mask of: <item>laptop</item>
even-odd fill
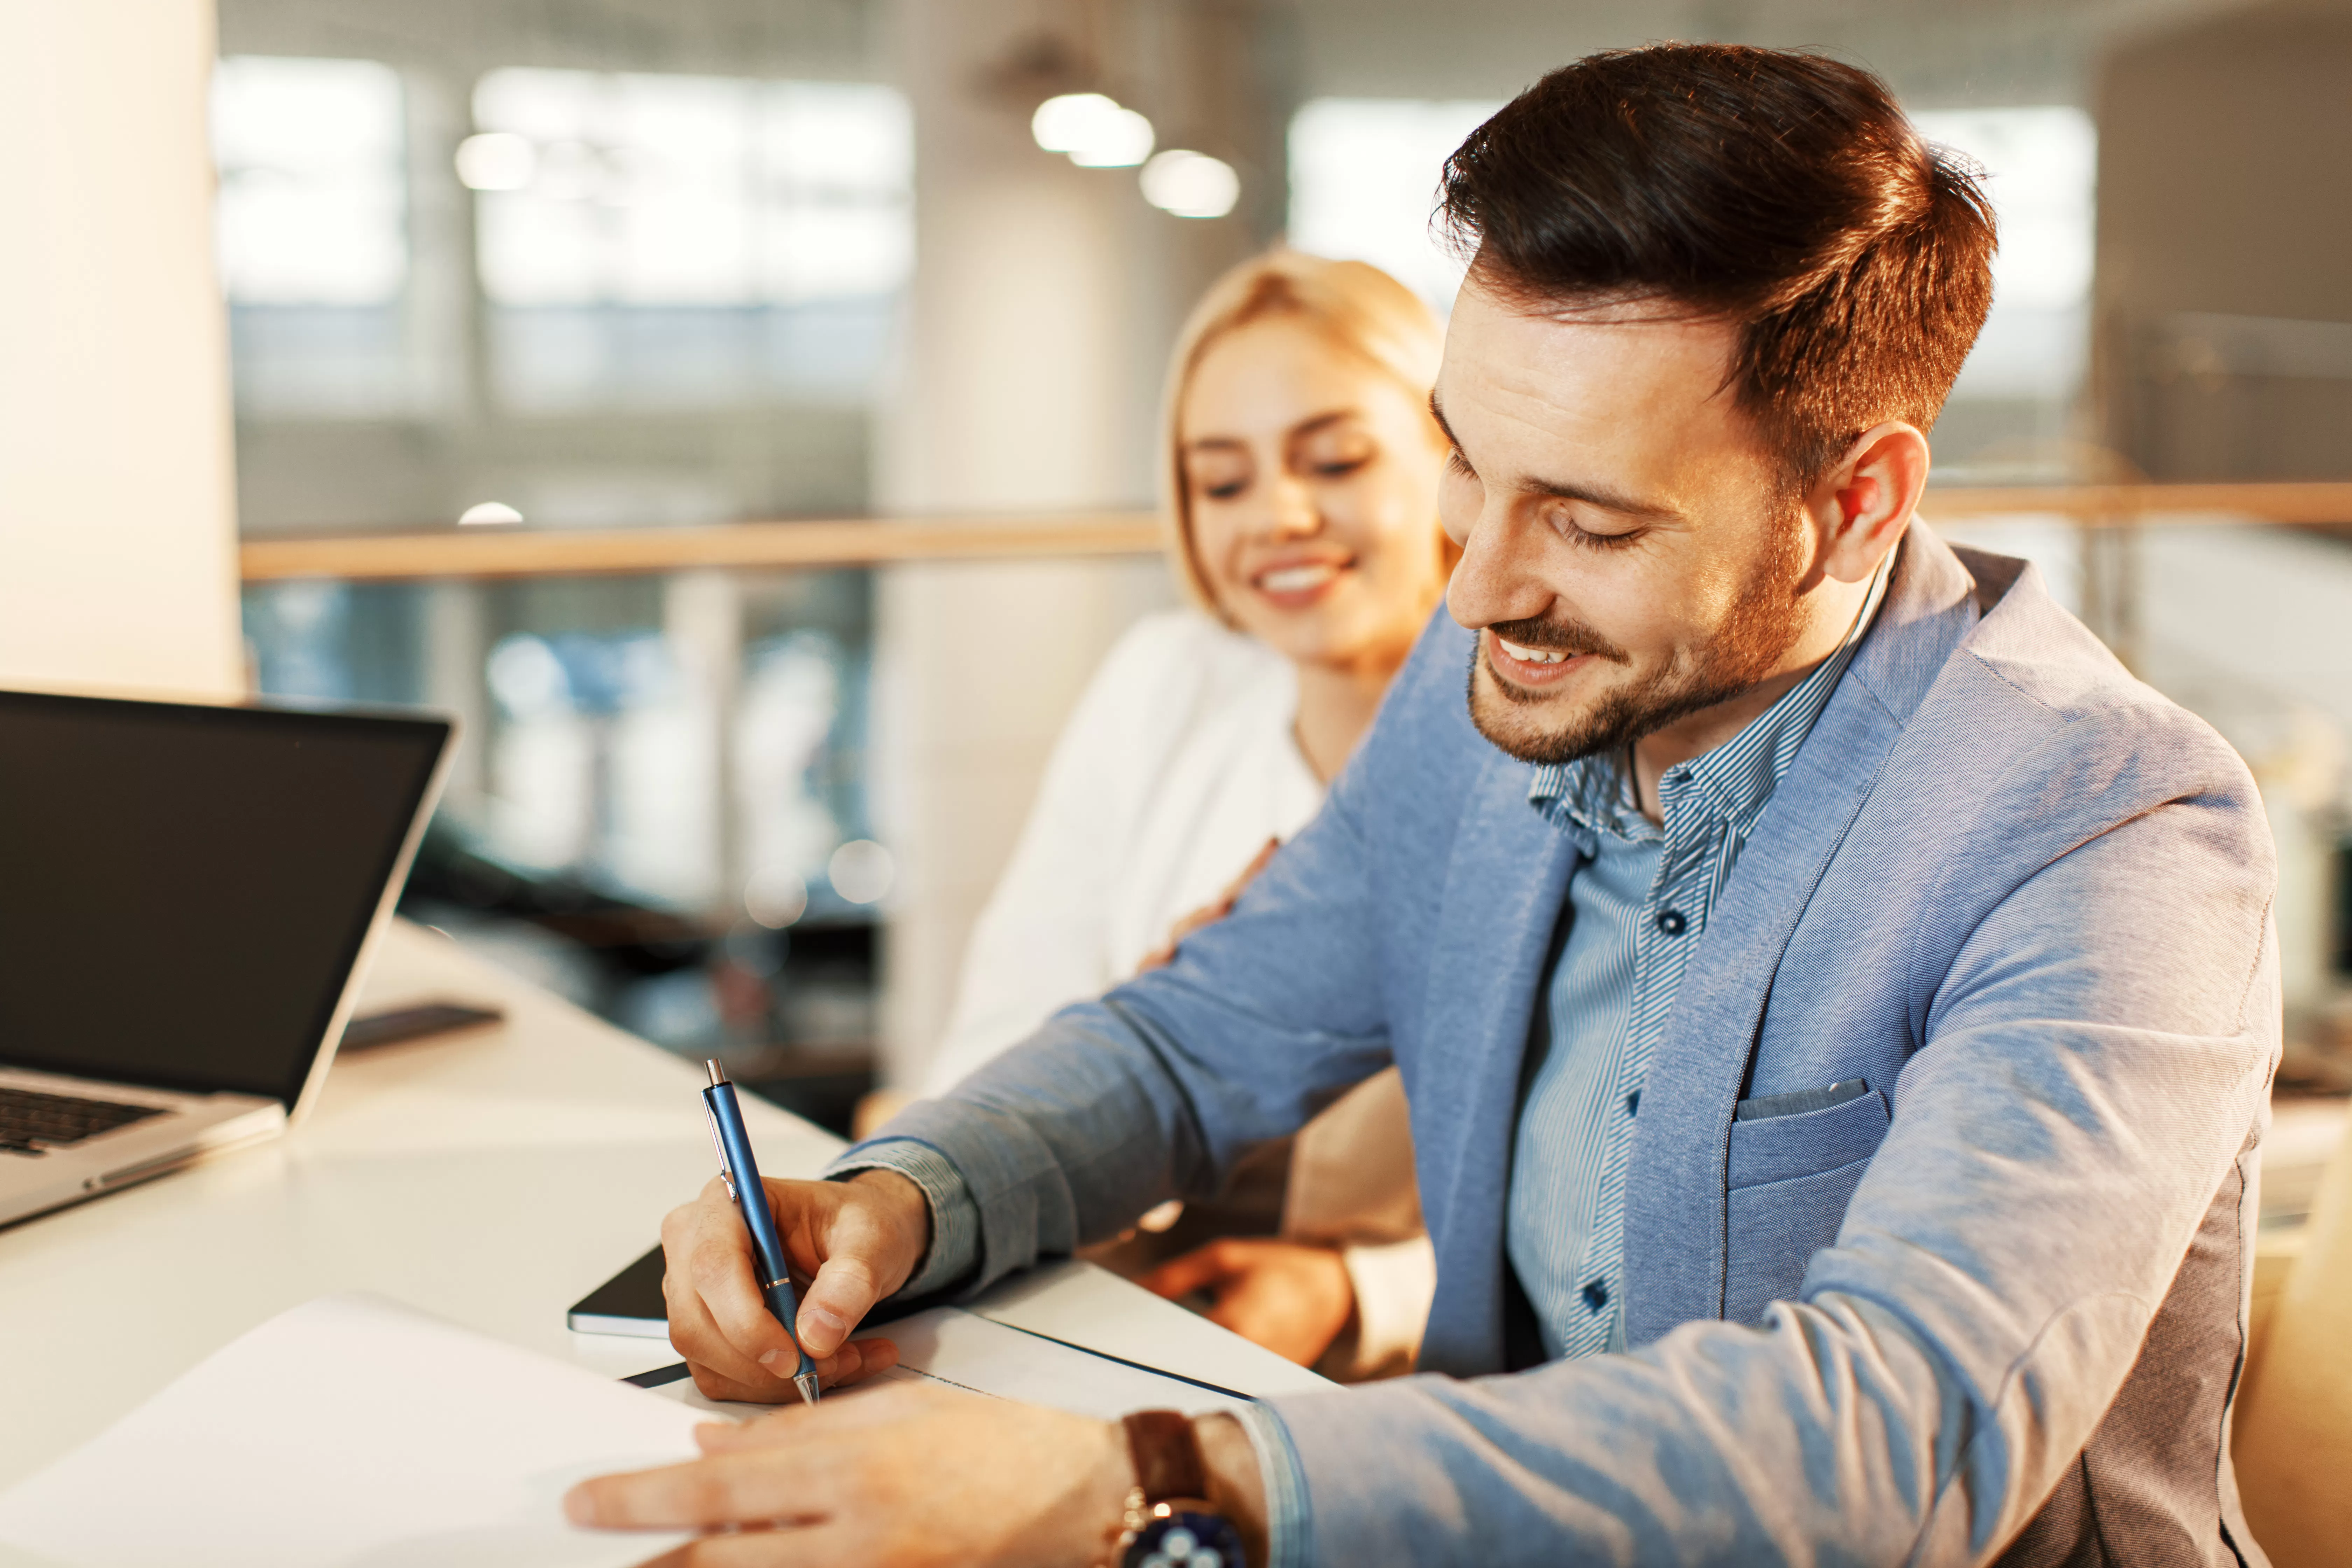
[[[172,1171],[207,1152],[271,1136],[300,1119],[319,1093],[372,944],[389,918],[453,749],[454,724],[437,717],[204,705],[0,691],[0,1224],[58,1207]]]

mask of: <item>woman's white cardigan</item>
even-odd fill
[[[1112,648],[1059,738],[1015,851],[973,930],[948,1030],[927,1075],[926,1092],[938,1093],[1030,1034],[1059,1007],[1098,994],[1129,976],[1181,917],[1218,899],[1269,837],[1289,839],[1319,808],[1324,792],[1295,742],[1296,675],[1286,658],[1193,611],[1148,616]],[[1402,1091],[1392,1069],[1361,1087],[1311,1122],[1295,1146],[1284,1232],[1297,1237],[1344,1242],[1360,1308],[1352,1372],[1396,1365],[1416,1349],[1433,1285],[1433,1260],[1420,1227]]]

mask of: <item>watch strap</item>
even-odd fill
[[[1205,1465],[1190,1416],[1171,1409],[1133,1412],[1122,1419],[1138,1486],[1147,1505],[1174,1500],[1205,1500],[1208,1494]]]

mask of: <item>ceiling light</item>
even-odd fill
[[[807,911],[808,891],[804,879],[789,868],[775,867],[756,872],[746,886],[744,900],[747,912],[759,923],[772,930],[792,926]]]
[[[1089,129],[1117,112],[1120,106],[1104,94],[1087,92],[1062,94],[1041,102],[1032,118],[1033,136],[1042,150],[1067,153],[1087,143]]]
[[[1068,154],[1073,163],[1083,167],[1128,167],[1140,164],[1150,155],[1156,138],[1150,121],[1140,113],[1122,107],[1106,95],[1089,92],[1059,95],[1042,103],[1032,117],[1033,136],[1043,150]]]
[[[863,905],[877,902],[887,894],[895,879],[895,861],[886,847],[871,840],[859,839],[846,843],[835,849],[828,862],[828,877],[835,891],[848,902]]]
[[[1169,150],[1152,157],[1142,168],[1139,182],[1146,201],[1175,216],[1191,218],[1216,218],[1227,215],[1237,202],[1240,190],[1239,176],[1230,164],[1212,156],[1187,150]]]
[[[1156,137],[1150,121],[1138,111],[1122,108],[1096,126],[1090,143],[1069,153],[1072,163],[1082,167],[1132,167],[1143,163],[1152,152]]]
[[[455,156],[456,171],[462,184],[476,191],[513,191],[528,186],[536,174],[538,161],[537,149],[528,138],[509,132],[483,132],[467,137],[457,145]]]

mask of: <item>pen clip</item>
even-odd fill
[[[740,1200],[720,1134],[718,1117],[705,1092],[706,1118],[718,1158],[719,1173],[730,1200],[740,1206]]]

